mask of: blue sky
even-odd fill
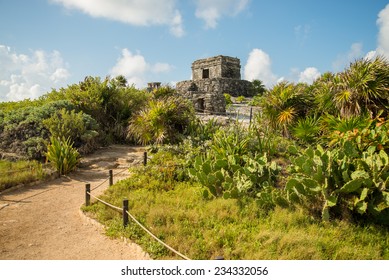
[[[37,97],[52,89],[81,81],[86,76],[115,76],[123,73],[131,83],[142,89],[150,80],[171,83],[191,78],[191,63],[197,59],[221,54],[240,58],[242,79],[260,79],[269,87],[281,80],[311,82],[323,72],[340,72],[356,59],[379,54],[389,57],[389,1],[377,0],[270,0],[108,0],[0,0],[0,101],[18,100]]]

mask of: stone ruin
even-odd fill
[[[220,55],[218,56],[197,60],[192,63],[192,80],[183,81],[176,83],[176,89],[178,93],[193,101],[196,111],[211,114],[225,114],[226,108],[224,93],[227,93],[234,97],[241,96],[249,97],[253,95],[253,92],[251,82],[245,80],[241,80],[240,67],[240,60],[236,58]]]
[[[149,82],[147,87],[147,91],[149,92],[153,92],[151,91],[156,90],[161,87],[161,82]]]

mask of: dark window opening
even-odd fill
[[[209,69],[203,69],[202,78],[205,79],[209,78]]]
[[[199,98],[198,100],[197,98],[195,105],[195,109],[197,112],[204,113],[205,109],[205,102],[203,98]]]

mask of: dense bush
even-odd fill
[[[136,113],[130,120],[128,128],[128,138],[133,139],[142,144],[151,144],[174,143],[181,141],[184,134],[189,126],[191,121],[194,117],[194,112],[193,105],[187,100],[180,96],[175,95],[157,99],[153,98],[149,100],[145,107]]]
[[[45,96],[45,99],[50,100],[62,99],[67,100],[74,105],[77,110],[89,115],[99,124],[100,130],[100,136],[104,136],[107,143],[114,142],[123,142],[126,138],[126,130],[129,118],[138,110],[143,107],[150,95],[145,92],[126,85],[127,82],[124,77],[120,76],[112,79],[107,77],[103,80],[98,77],[92,77],[88,76],[80,83],[71,85],[66,88],[59,89],[59,91],[55,90]]]
[[[205,197],[213,196],[218,197],[222,196],[226,198],[233,197],[235,198],[245,196],[255,197],[263,188],[273,185],[278,168],[275,162],[270,162],[266,154],[262,154],[256,153],[254,147],[250,146],[251,139],[248,136],[247,132],[236,127],[230,130],[224,129],[220,129],[214,134],[208,149],[202,155],[198,155],[193,161],[192,167],[189,171],[190,176],[207,188],[204,192]]]
[[[320,211],[323,220],[328,221],[332,217],[339,217],[344,218],[353,216],[374,220],[379,220],[389,225],[388,211],[389,207],[389,158],[386,152],[383,150],[378,151],[375,146],[370,146],[367,151],[361,152],[358,149],[356,144],[351,141],[346,140],[339,149],[324,150],[320,145],[316,149],[308,148],[293,160],[292,175],[286,184],[286,188],[290,201],[300,201],[313,211]]]
[[[49,131],[51,136],[55,138],[64,139],[69,139],[74,143],[74,147],[78,149],[84,153],[90,152],[97,148],[98,145],[97,140],[98,134],[99,136],[97,122],[90,116],[82,112],[75,113],[75,110],[69,111],[64,108],[52,114],[50,118],[43,120],[43,123]]]
[[[5,152],[32,159],[43,159],[50,136],[70,138],[74,142],[74,146],[83,153],[92,152],[97,146],[117,142],[126,142],[128,119],[145,104],[150,95],[145,92],[126,85],[127,81],[121,75],[113,79],[109,78],[102,80],[100,78],[86,77],[84,81],[58,90],[54,90],[36,100],[27,100],[15,102],[0,103],[0,151]]]
[[[25,107],[12,111],[5,112],[0,125],[0,131],[1,135],[0,139],[0,150],[6,151],[10,153],[14,153],[21,156],[32,159],[42,159],[46,150],[46,142],[49,138],[49,131],[43,123],[45,119],[50,118],[52,114],[64,108],[69,110],[73,108],[72,104],[66,101],[56,101],[47,103],[39,107]]]

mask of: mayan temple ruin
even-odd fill
[[[192,80],[182,81],[177,83],[176,88],[177,92],[192,100],[195,106],[196,111],[211,114],[224,114],[226,111],[226,105],[224,95],[225,92],[233,96],[246,96],[244,97],[252,96],[252,87],[251,82],[241,79],[240,68],[240,60],[236,58],[220,55],[218,56],[197,60],[192,63]]]

